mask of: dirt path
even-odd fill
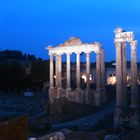
[[[92,125],[92,126],[96,124],[102,120],[104,119],[104,117],[112,113],[113,113],[115,106],[115,102],[113,99],[108,106],[107,106],[102,110],[96,113],[86,116],[82,118],[71,121],[70,121],[63,123],[54,124],[52,127],[53,127],[53,129],[69,128],[70,128],[74,126],[82,127],[83,126],[88,125]]]

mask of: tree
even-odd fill
[[[31,69],[31,74],[33,81],[39,85],[41,84],[41,87],[43,83],[47,81],[48,83],[49,79],[49,61],[44,61],[40,59],[38,60],[32,64]]]
[[[22,80],[24,79],[25,75],[25,70],[20,64],[16,64],[17,63],[13,64],[0,64],[0,84],[2,89],[6,89],[8,88],[13,89],[18,88],[18,89],[22,87]]]
[[[17,50],[6,50],[2,52],[3,54],[3,58],[6,59],[22,59],[22,52]]]
[[[27,60],[31,61],[35,61],[36,59],[35,55],[32,55],[28,54],[27,56]]]

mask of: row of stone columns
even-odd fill
[[[54,72],[53,62],[53,56],[57,57],[56,58],[55,65],[56,68],[55,69],[56,80],[55,83],[56,83],[55,85],[57,89],[58,99],[62,88],[62,59],[61,55],[56,55],[50,54],[50,89],[54,89],[54,77],[53,70]],[[104,58],[104,51],[102,48],[101,51],[97,53],[96,54],[96,87],[97,85],[96,91],[99,92],[104,88],[105,79],[105,75]],[[71,76],[70,57],[70,53],[67,53],[66,62],[66,77],[67,85],[66,90],[68,94],[71,90]],[[86,75],[87,79],[86,84],[86,90],[87,98],[89,97],[90,85],[89,74],[90,76],[90,52],[87,52],[86,55]],[[80,76],[80,53],[77,53],[76,56],[76,80],[77,90],[80,90]]]
[[[123,43],[119,42],[115,42],[116,48],[116,107],[114,119],[114,125],[116,126],[120,126],[121,121],[120,118],[123,113],[123,109],[127,106],[127,72],[126,55],[126,44],[124,41]],[[135,114],[134,117],[133,122],[132,122],[134,126],[138,125],[138,113],[136,113],[138,108],[138,102],[139,98],[137,88],[137,77],[138,73],[137,68],[137,61],[136,46],[137,42],[135,41],[131,41],[130,45],[131,47],[131,108],[135,110],[134,113]]]

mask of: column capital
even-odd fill
[[[89,54],[92,52],[88,51],[84,53]]]
[[[55,57],[59,56],[57,55],[59,54],[54,54]]]
[[[101,54],[104,54],[104,49],[102,47],[101,52]]]
[[[57,54],[57,56],[62,56],[62,53],[58,53],[60,54]]]
[[[105,53],[104,52],[104,51],[98,51],[100,52],[96,52],[96,55],[102,56],[100,55]]]
[[[122,47],[126,47],[126,42],[122,42],[121,45],[122,43]]]
[[[55,54],[51,53],[49,53],[50,58],[51,56],[55,56]]]
[[[74,54],[79,55],[83,52],[77,52]]]
[[[132,49],[136,48],[137,44],[137,40],[132,41],[130,42],[131,48]]]
[[[55,53],[54,55],[55,57],[60,56],[63,54],[61,53]]]
[[[66,55],[71,55],[71,53],[69,52],[67,52]]]
[[[121,47],[121,42],[115,41],[114,43],[116,47]]]

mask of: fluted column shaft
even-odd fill
[[[131,107],[133,108],[137,108],[138,106],[138,101],[139,103],[138,99],[139,100],[138,92],[137,89],[138,91],[137,86],[137,78],[138,74],[137,67],[137,60],[136,47],[137,43],[138,42],[134,41],[132,42],[131,43]]]
[[[104,89],[105,83],[105,68],[104,55],[104,49],[101,49],[101,88]]]
[[[56,56],[58,57],[58,87],[62,87],[62,56],[60,55]]]
[[[90,86],[89,76],[90,74],[90,53],[86,53],[86,79],[87,79],[86,84],[86,88],[89,92]]]
[[[53,56],[54,55],[50,54],[50,88],[54,87],[54,84],[53,75],[54,77],[53,72],[53,68],[54,70],[53,63]]]
[[[116,106],[118,107],[122,107],[123,105],[123,92],[122,94],[123,89],[122,84],[123,86],[123,78],[122,80],[123,75],[122,68],[122,52],[121,43],[117,42],[116,43]]]
[[[70,64],[70,54],[68,52],[67,57],[67,70],[66,68],[67,72],[67,87],[68,89],[71,88],[71,78],[70,80],[71,75]]]
[[[77,89],[80,89],[80,53],[77,53],[76,56],[76,77]]]
[[[55,84],[56,89],[58,86],[58,55],[55,55],[55,77],[56,75]]]
[[[123,93],[122,91],[124,101],[123,102],[125,107],[127,104],[127,67],[126,54],[126,43],[124,43],[126,42],[122,43],[122,69],[123,77],[122,75],[123,80],[122,84],[123,83],[122,87],[123,85],[122,90],[123,88]]]
[[[122,63],[122,47],[120,42],[115,42],[116,48],[116,106],[114,116],[114,123],[115,127],[120,127],[121,123],[122,120],[120,120],[120,116],[121,116],[123,112],[122,113],[122,108],[124,104],[123,93],[123,70],[122,66],[123,68]]]
[[[96,53],[96,90],[98,93],[101,89],[101,56],[100,52],[98,53]]]

